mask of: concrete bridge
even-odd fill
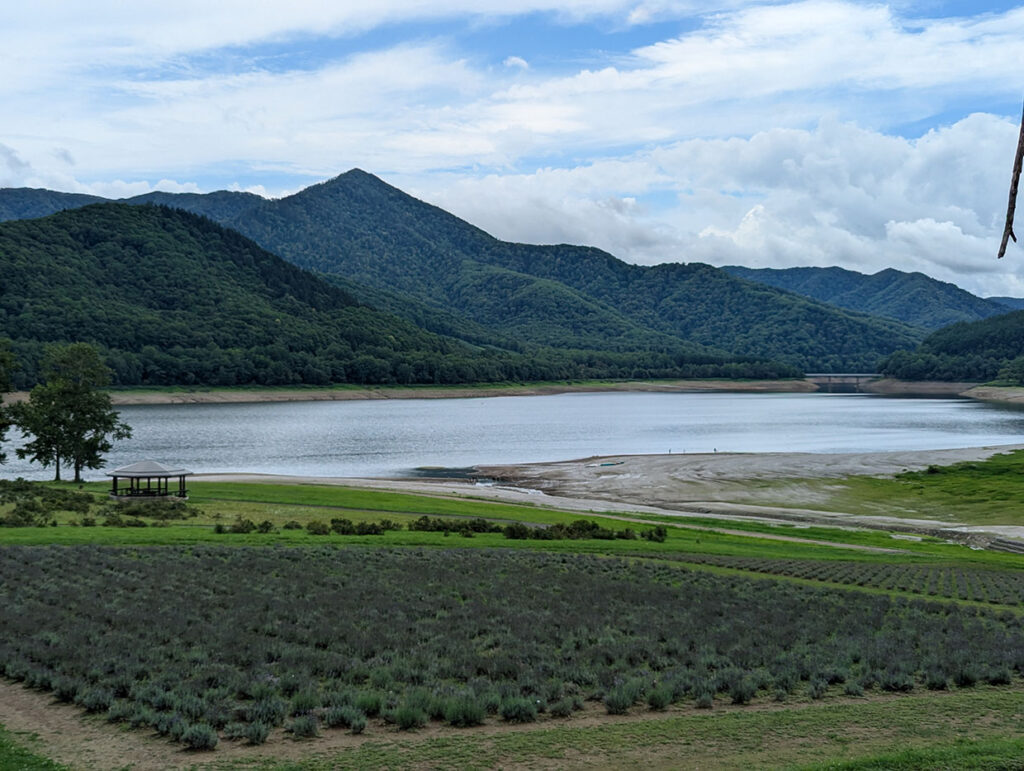
[[[808,373],[804,376],[807,381],[817,384],[821,390],[829,392],[860,392],[864,384],[884,376],[878,373]]]

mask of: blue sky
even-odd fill
[[[694,261],[767,267],[835,265],[870,273],[888,267],[922,272],[982,294],[1024,294],[1024,246],[996,262],[1024,90],[1024,3],[996,2],[806,0],[799,2],[628,0],[435,0],[377,0],[371,7],[307,1],[134,3],[100,0],[84,4],[39,0],[0,7],[0,186],[31,186],[120,197],[150,190],[201,191],[229,188],[279,197],[358,166],[509,241],[591,243],[632,262]]]

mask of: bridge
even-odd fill
[[[808,381],[814,383],[827,392],[860,392],[862,386],[868,382],[884,377],[879,373],[805,373],[804,378]]]

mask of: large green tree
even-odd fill
[[[62,463],[73,466],[74,482],[80,482],[83,468],[97,469],[106,464],[103,455],[112,448],[112,440],[128,438],[131,434],[130,427],[119,420],[119,415],[112,407],[109,395],[101,389],[110,383],[110,372],[94,347],[84,343],[53,347],[48,352],[43,364],[44,383],[33,388],[27,401],[16,405],[11,410],[14,421],[28,438],[27,442],[15,451],[18,456],[55,468],[55,481],[60,481]]]
[[[6,432],[11,424],[10,410],[3,403],[3,395],[9,391],[11,386],[10,373],[14,367],[14,360],[10,345],[10,341],[6,339],[0,339],[0,465],[6,461],[6,455],[1,448],[6,436]]]

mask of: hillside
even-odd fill
[[[909,273],[888,269],[869,275],[836,267],[805,267],[782,269],[757,269],[728,265],[722,269],[735,276],[793,292],[842,308],[894,319],[930,330],[935,330],[960,321],[974,321],[1005,313],[1008,308],[997,298],[980,298],[950,283],[939,281],[920,273]]]
[[[915,351],[898,351],[884,361],[881,371],[892,377],[908,380],[932,380],[985,382],[996,379],[1013,383],[1024,383],[1024,311],[1015,311],[976,322],[961,322],[942,329],[927,337]]]
[[[16,387],[32,385],[45,343],[82,340],[101,346],[119,384],[208,384],[447,383],[587,377],[665,377],[738,375],[785,374],[784,369],[758,364],[754,370],[726,355],[684,344],[662,352],[555,351],[538,346],[503,349],[430,333],[394,315],[363,304],[350,293],[269,253],[242,235],[180,209],[103,203],[38,219],[0,223],[0,336],[11,338],[23,368],[14,374]]]
[[[1008,310],[1024,310],[1024,298],[1020,298],[1000,296],[993,296],[986,299],[1004,306]]]
[[[366,173],[356,170],[278,201],[266,201],[244,213],[230,224],[292,262],[327,275],[340,275],[375,287],[403,291],[428,305],[457,312],[478,323],[525,340],[561,346],[580,341],[589,345],[664,345],[654,332],[728,350],[741,355],[778,359],[800,368],[855,369],[872,368],[880,356],[917,342],[922,334],[905,325],[848,312],[734,278],[710,266],[674,264],[646,267],[630,265],[598,249],[566,245],[540,246],[502,242],[444,211],[416,199]]]
[[[701,357],[706,345],[745,358],[773,359],[802,370],[873,370],[878,359],[898,349],[914,347],[924,335],[917,327],[851,311],[737,278],[708,265],[675,263],[649,267],[630,265],[598,249],[567,245],[541,246],[503,242],[449,213],[418,200],[364,172],[355,170],[280,200],[267,200],[241,193],[153,194],[130,201],[154,200],[208,216],[248,236],[268,250],[347,289],[362,302],[387,309],[431,331],[498,346],[543,346],[566,350],[635,351]]]

